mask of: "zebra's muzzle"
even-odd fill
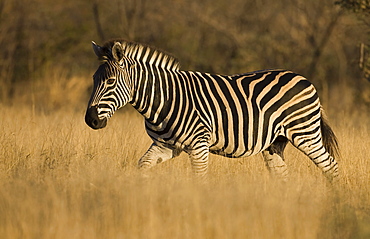
[[[97,106],[92,106],[87,109],[85,117],[85,121],[87,125],[94,129],[98,129],[103,128],[107,125],[107,118],[102,118],[101,120],[98,116],[98,113]]]

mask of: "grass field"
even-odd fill
[[[0,119],[0,238],[174,238],[370,238],[370,121],[368,117],[353,116],[339,116],[330,120],[339,139],[342,157],[339,161],[341,175],[334,188],[329,186],[317,168],[299,151],[289,146],[285,153],[290,172],[289,181],[284,185],[270,178],[261,156],[238,159],[230,159],[211,155],[208,179],[201,183],[192,177],[190,163],[184,154],[151,170],[148,177],[143,177],[136,169],[137,161],[150,145],[150,140],[145,133],[142,117],[133,113],[117,113],[104,130],[93,131],[84,124],[84,109],[75,111],[61,110],[48,114],[35,112],[31,108],[2,106],[2,115]]]

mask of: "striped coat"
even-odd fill
[[[117,109],[128,103],[144,116],[147,133],[153,140],[153,144],[139,161],[139,168],[148,168],[174,157],[183,151],[189,154],[195,173],[203,175],[207,172],[209,152],[229,157],[240,157],[253,155],[262,152],[267,166],[271,173],[286,180],[287,170],[283,155],[284,148],[289,141],[309,157],[330,179],[338,175],[338,165],[334,158],[338,149],[335,136],[323,117],[319,98],[313,85],[301,75],[285,70],[268,70],[228,76],[180,70],[177,60],[168,54],[144,45],[122,41],[112,41],[101,47],[93,43],[95,53],[103,62],[94,75],[94,87],[85,118],[87,124],[95,129],[104,127],[109,119]]]

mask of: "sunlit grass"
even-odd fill
[[[0,238],[365,238],[370,236],[370,170],[369,149],[370,130],[363,120],[362,125],[350,120],[343,124],[336,120],[334,126],[340,141],[342,157],[340,164],[341,176],[334,188],[329,186],[317,168],[301,152],[289,146],[285,153],[290,172],[289,180],[285,185],[271,179],[260,155],[241,159],[229,159],[212,155],[210,159],[210,168],[208,178],[202,182],[193,178],[189,161],[185,154],[156,167],[145,178],[136,168],[137,161],[150,145],[150,138],[146,136],[142,119],[136,113],[118,113],[103,130],[93,131],[85,125],[83,109],[79,111],[59,110],[52,114],[38,113],[26,108],[2,107],[4,115],[0,122]]]

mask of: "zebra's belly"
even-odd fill
[[[232,158],[245,157],[255,155],[261,152],[270,146],[276,138],[280,135],[282,135],[280,131],[276,131],[270,135],[265,133],[270,136],[264,138],[262,137],[263,133],[260,134],[257,138],[256,142],[249,142],[248,139],[239,140],[233,140],[229,138],[228,140],[217,138],[220,140],[216,141],[216,137],[211,138],[210,145],[211,145],[209,149],[210,153]]]
[[[225,149],[226,148],[219,148],[215,146],[210,148],[210,153],[223,156],[226,157],[232,158],[247,157],[258,153],[262,150],[258,150],[257,152],[251,149],[247,150],[243,149],[238,149],[230,151]]]

